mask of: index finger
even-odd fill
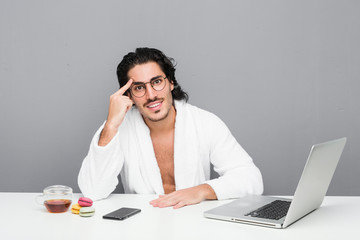
[[[130,87],[133,81],[132,79],[129,79],[129,81],[114,94],[120,95],[123,95]]]

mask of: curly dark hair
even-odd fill
[[[136,48],[135,52],[131,52],[124,56],[122,61],[119,64],[117,68],[117,74],[118,80],[120,87],[124,86],[129,80],[128,74],[129,70],[136,66],[136,65],[143,64],[150,62],[156,62],[160,67],[165,74],[169,81],[174,84],[174,88],[172,94],[173,99],[178,100],[183,100],[188,101],[188,94],[182,90],[175,77],[175,68],[174,59],[168,57],[158,49],[150,48]]]

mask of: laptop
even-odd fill
[[[214,219],[255,225],[274,228],[285,228],[320,207],[328,188],[343,150],[346,142],[346,138],[341,138],[312,146],[308,159],[292,200],[290,199],[267,196],[251,195],[238,199],[229,203],[204,212],[204,217]]]

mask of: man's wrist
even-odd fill
[[[106,146],[113,138],[116,134],[118,130],[118,128],[117,127],[110,124],[105,123],[104,127],[101,133],[100,132],[100,137],[98,143],[99,146]]]
[[[212,187],[209,184],[205,183],[200,185],[203,196],[204,199],[209,200],[216,200],[217,198],[216,194]]]
[[[105,130],[111,132],[117,132],[118,129],[120,125],[118,124],[113,124],[112,122],[108,121],[106,121],[104,127]]]

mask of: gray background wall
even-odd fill
[[[82,161],[87,153],[90,141],[95,131],[106,118],[109,97],[118,87],[115,70],[123,55],[139,46],[148,46],[158,48],[177,60],[177,78],[190,97],[190,103],[215,113],[223,119],[242,146],[247,150],[263,173],[266,194],[293,194],[312,144],[344,136],[348,136],[348,142],[329,190],[328,195],[360,195],[359,132],[360,114],[359,107],[360,47],[360,1],[291,1],[287,0],[209,1],[111,1],[67,0],[59,1],[37,0],[27,1],[1,0],[0,9],[0,191],[15,191],[38,192],[48,185],[63,184],[71,186],[78,193],[77,176]]]

